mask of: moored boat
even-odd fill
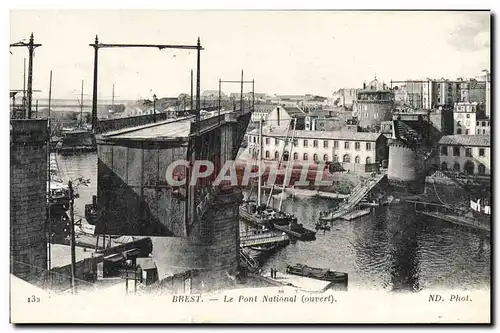
[[[280,225],[274,225],[274,228],[281,231],[286,233],[293,238],[303,241],[311,241],[316,239],[316,232],[306,228],[301,224],[296,223],[292,223],[286,226]]]
[[[311,278],[326,281],[342,284],[346,286],[348,285],[348,274],[346,273],[334,271],[328,269],[316,268],[301,264],[296,264],[294,265],[287,265],[286,272],[289,274]]]

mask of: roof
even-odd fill
[[[264,112],[269,113],[273,111],[276,107],[276,105],[268,104],[256,104],[255,107],[255,112]]]
[[[375,141],[383,134],[372,132],[354,132],[349,130],[331,131],[316,131],[300,130],[296,130],[295,138],[309,139],[335,139],[340,140],[363,141]],[[264,128],[262,136],[273,137],[286,137],[286,129],[277,129],[269,132],[269,128]],[[254,135],[258,135],[258,129],[255,129],[247,134]]]
[[[366,85],[366,88],[362,89],[361,92],[365,92],[370,91],[372,92],[377,91],[384,91],[388,89],[385,89],[383,84],[381,83],[375,78],[375,79],[370,82],[370,83]]]
[[[444,145],[453,145],[470,146],[489,147],[491,146],[490,141],[491,139],[489,135],[448,135],[442,137],[439,142],[439,144]]]
[[[303,95],[277,95],[278,98],[284,100],[304,100],[305,96]]]
[[[289,115],[291,117],[296,118],[305,117],[306,115],[306,113],[301,109],[297,107],[285,107],[281,106],[281,108],[285,110]]]
[[[205,90],[201,95],[201,97],[205,97],[216,96],[218,97],[219,93],[219,91],[217,90]],[[221,90],[221,95],[222,97],[226,96]]]
[[[139,267],[143,270],[146,270],[157,269],[157,267],[155,263],[152,258],[148,257],[144,258],[137,258],[136,261],[136,266],[141,266]]]
[[[314,111],[313,111],[308,114],[310,117],[325,118],[330,117],[330,113],[328,111],[324,111],[316,110]]]

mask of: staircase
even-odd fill
[[[245,267],[251,272],[255,272],[259,270],[259,265],[257,261],[248,254],[246,252],[241,246],[240,249],[240,264]]]
[[[387,175],[384,172],[383,174],[379,174],[365,182],[358,184],[352,191],[347,201],[340,204],[337,210],[327,215],[327,219],[333,220],[339,218],[355,209],[356,205]]]

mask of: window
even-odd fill
[[[482,123],[483,128],[484,127],[486,126],[486,125],[484,121]],[[478,123],[478,125],[479,125],[479,124]]]
[[[371,150],[371,144],[372,143],[368,142],[366,144],[366,149],[367,151]]]
[[[443,171],[447,171],[448,167],[447,168],[447,164],[446,162],[442,162],[441,165],[441,170]]]
[[[296,139],[294,139],[293,144],[294,147],[297,147],[298,145],[298,140]]]
[[[308,160],[308,155],[309,154],[305,153],[303,155],[303,160]]]
[[[279,145],[279,139],[277,138],[275,138],[275,145]]]
[[[313,155],[313,160],[316,161],[318,161],[318,155],[316,154]]]
[[[324,148],[328,148],[328,141],[326,140],[324,140],[323,143]]]
[[[361,157],[357,156],[355,158],[355,163],[358,164],[360,163],[360,158]]]
[[[366,162],[364,163],[368,164],[371,164],[371,157],[366,157]]]
[[[270,138],[266,138],[266,145],[269,145],[270,143]]]
[[[334,141],[334,148],[337,149],[338,149],[338,145],[339,147],[338,142],[339,141]]]
[[[459,157],[460,155],[460,147],[453,147],[453,156],[455,156]]]
[[[253,139],[253,143],[256,143],[256,137],[254,135]]]
[[[327,162],[328,160],[328,154],[324,154],[323,159],[323,161]]]
[[[349,149],[349,143],[347,140],[344,144],[344,148],[347,149]]]
[[[350,163],[350,156],[347,154],[343,156],[343,162],[348,163]]]
[[[479,126],[479,121],[477,121],[476,124],[476,126]]]
[[[484,148],[480,148],[479,151],[479,156],[480,156],[484,157],[485,155],[485,149]]]
[[[313,147],[317,148],[318,146],[318,140],[313,140]]]
[[[484,128],[483,130],[483,134],[486,134],[486,130]]]
[[[465,126],[470,126],[470,122],[471,121],[467,120],[466,119]]]
[[[274,159],[277,160],[279,159],[279,153],[277,150],[274,155]]]
[[[448,154],[448,147],[446,146],[442,146],[441,149],[441,155],[443,156],[447,156]]]
[[[468,114],[467,113],[466,118],[470,118],[470,114]]]
[[[478,136],[480,134],[480,130],[478,128],[477,132]]]
[[[479,164],[478,167],[478,173],[482,175],[486,174],[485,173],[485,166],[483,164]]]
[[[270,153],[271,152],[267,151],[265,153],[265,158],[269,158],[270,157]]]
[[[465,148],[465,156],[468,157],[472,157],[472,148]]]
[[[456,162],[455,162],[453,166],[453,171],[458,172],[460,172],[460,164]]]
[[[299,155],[296,151],[293,156],[294,161],[295,160],[298,160],[298,157]]]
[[[338,155],[334,155],[333,160],[333,162],[337,163],[339,159],[338,160]]]
[[[308,147],[308,140],[303,140],[303,147]]]
[[[365,113],[364,116],[366,118],[368,118],[368,113]]]
[[[461,128],[458,128],[457,130],[457,134],[462,134],[462,132]]]
[[[355,142],[355,150],[360,150],[360,142]]]
[[[469,129],[466,129],[465,132],[466,135],[470,134],[469,133]]]

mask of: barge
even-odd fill
[[[316,268],[301,264],[296,264],[294,265],[287,265],[286,273],[299,276],[316,279],[318,280],[327,281],[347,287],[348,285],[348,274],[346,273],[334,271],[328,269]]]

